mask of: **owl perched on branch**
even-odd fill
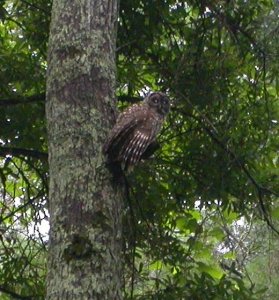
[[[160,131],[165,118],[169,112],[170,106],[169,99],[164,93],[158,92],[150,93],[140,104],[135,104],[129,107],[120,114],[103,148],[104,153],[107,155],[109,163],[110,162],[120,163],[125,171],[131,166],[137,164],[140,159],[145,155],[146,150],[152,146],[155,142],[157,135]]]

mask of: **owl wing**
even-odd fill
[[[108,155],[109,160],[113,161],[120,160],[119,155],[124,144],[126,144],[127,138],[132,135],[138,123],[138,115],[141,116],[141,106],[136,104],[123,111],[119,116],[114,127],[113,128],[103,148],[103,152]]]
[[[124,164],[124,168],[125,170],[131,165],[135,165],[141,158],[142,154],[143,154],[150,143],[154,138],[153,132],[145,129],[144,127],[137,127],[133,133],[127,141],[126,145],[122,148],[122,150],[120,154],[123,159]]]
[[[155,140],[157,134],[160,128],[160,122],[151,112],[147,110],[146,113],[141,113],[137,119],[137,125],[133,131],[126,140],[126,141],[121,150],[120,155],[121,159],[124,163],[124,169],[126,170],[130,165],[134,165],[141,159],[143,154],[151,143]]]

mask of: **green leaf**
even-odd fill
[[[159,260],[157,261],[156,261],[149,265],[149,270],[153,270],[153,271],[157,270],[161,270],[163,266],[163,262]]]
[[[279,220],[279,207],[276,208],[271,211],[271,213],[272,217]]]
[[[220,227],[216,227],[214,228],[210,231],[210,234],[219,241],[224,240],[222,239],[226,236],[225,235],[223,231]]]
[[[208,274],[213,278],[219,280],[225,275],[224,271],[219,267],[215,266],[210,266],[205,264],[201,262],[199,262],[198,265],[199,265],[199,269],[200,271]]]
[[[212,253],[211,249],[209,249],[204,247],[198,251],[195,255],[195,258],[207,261],[211,259],[212,255]]]
[[[181,231],[183,231],[186,227],[188,220],[188,218],[186,217],[178,217],[176,220],[176,227]]]
[[[233,260],[237,258],[236,257],[235,253],[230,251],[230,252],[225,253],[223,256],[225,259],[229,259]]]

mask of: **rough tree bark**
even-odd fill
[[[115,76],[115,49],[117,14],[117,0],[54,0],[53,4],[48,57],[47,100],[46,109],[48,126],[50,181],[49,193],[50,203],[50,237],[47,285],[47,299],[122,299],[121,290],[122,265],[121,260],[121,219],[123,192],[112,184],[111,176],[106,168],[101,149],[109,128],[113,125],[114,119],[113,107]]]

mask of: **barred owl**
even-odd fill
[[[105,154],[107,154],[109,162],[116,162],[121,163],[125,171],[131,166],[136,164],[142,157],[146,151],[146,149],[154,143],[157,135],[160,130],[164,120],[169,111],[170,106],[168,97],[164,93],[156,92],[148,95],[142,103],[132,105],[120,114],[103,148]]]

